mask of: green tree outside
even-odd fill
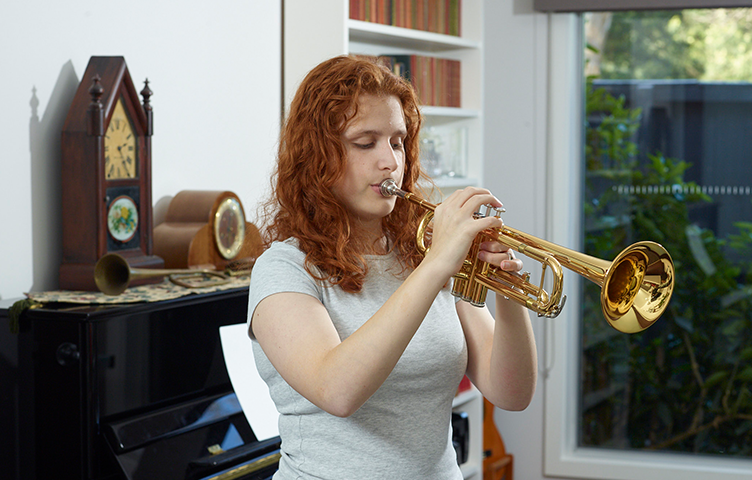
[[[640,109],[625,107],[625,100],[594,86],[591,78],[586,82],[585,197],[585,253],[608,260],[632,242],[649,239],[663,244],[673,257],[677,273],[674,293],[669,308],[656,325],[637,335],[623,335],[614,331],[601,319],[598,286],[585,284],[583,315],[580,443],[587,446],[743,456],[752,456],[752,222],[736,222],[736,231],[723,238],[692,224],[688,211],[690,205],[713,201],[696,184],[683,180],[691,164],[656,152],[640,152],[634,140],[642,119]],[[669,12],[615,13],[602,25],[611,25],[596,52],[602,79],[688,79],[743,82],[752,80],[752,9]]]

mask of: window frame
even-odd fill
[[[752,7],[752,0],[534,0],[534,9],[541,12],[578,12],[601,11],[637,10],[666,10],[712,8],[727,8]]]
[[[580,289],[584,278],[569,274],[564,293],[569,297],[567,307],[557,319],[548,320],[546,350],[548,368],[544,377],[544,424],[543,471],[546,476],[610,480],[664,480],[669,477],[685,480],[747,480],[752,472],[752,460],[677,453],[611,450],[577,446],[580,337],[580,323],[577,313],[581,310]],[[584,82],[582,68],[583,45],[581,14],[549,14],[548,48],[549,52],[549,105],[547,125],[548,144],[546,166],[550,189],[548,197],[547,233],[550,240],[559,245],[582,245],[582,127]]]

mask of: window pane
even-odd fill
[[[628,245],[645,239],[661,243],[671,254],[676,267],[675,286],[670,305],[660,320],[646,331],[628,336],[613,330],[602,318],[599,287],[586,281],[583,297],[579,445],[620,449],[638,449],[752,457],[752,172],[752,9],[709,9],[699,10],[592,13],[584,14],[586,113],[584,217],[584,252],[609,261]]]

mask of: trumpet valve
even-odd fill
[[[475,212],[474,216],[476,219],[481,218],[485,218],[491,216],[498,218],[500,218],[501,214],[507,211],[502,207],[494,207],[488,204],[483,204],[485,205],[481,205],[478,212]]]

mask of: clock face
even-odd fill
[[[109,206],[107,218],[107,225],[110,235],[119,242],[125,243],[131,240],[137,232],[139,221],[138,214],[138,210],[133,199],[126,195],[121,195],[113,200]]]
[[[137,166],[137,143],[132,124],[123,106],[122,97],[117,102],[104,139],[105,169],[105,175],[107,180],[134,178],[138,175]]]
[[[239,201],[235,198],[230,197],[223,200],[217,209],[214,220],[214,237],[217,248],[221,256],[228,260],[235,258],[238,254],[243,245],[245,237],[245,220],[242,208]]]

